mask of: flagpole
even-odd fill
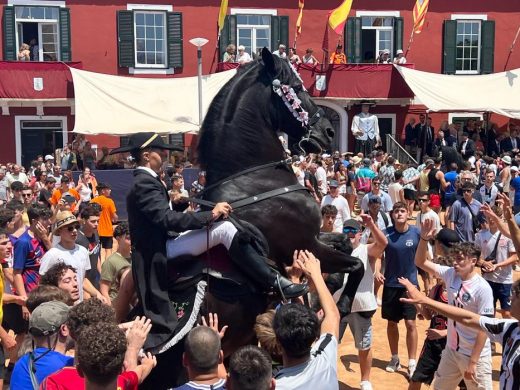
[[[414,33],[414,27],[412,30],[408,44],[404,57],[407,58],[409,50],[410,50],[411,45],[413,41]]]
[[[520,25],[513,40],[513,41],[510,48],[503,70],[506,71],[506,69],[512,53],[516,44],[518,38],[520,34]]]

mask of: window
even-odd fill
[[[361,17],[362,35],[362,54],[363,62],[372,62],[378,58],[380,52],[386,49],[391,53],[393,53],[393,17],[363,16]]]
[[[289,47],[289,16],[280,16],[264,13],[247,14],[247,13],[232,12],[232,14],[227,16],[221,33],[219,45],[221,61],[229,43],[230,44],[245,46],[245,51],[254,57],[264,46],[271,50],[276,50],[280,44],[284,44]]]
[[[17,60],[19,50],[23,44],[29,45],[30,61],[71,61],[70,38],[70,22],[69,9],[63,7],[41,6],[25,6],[8,6],[4,7],[3,21],[4,29],[4,60]]]
[[[157,67],[166,68],[166,12],[146,12],[136,11],[135,14],[135,66],[151,68]]]
[[[494,63],[494,46],[495,22],[482,19],[459,18],[455,20],[444,20],[444,27],[443,58],[443,72],[447,74],[480,74],[493,73]],[[463,15],[467,17],[472,15]]]
[[[348,63],[372,63],[376,61],[380,53],[385,49],[390,51],[392,58],[397,49],[402,49],[403,41],[403,18],[399,16],[399,12],[395,11],[357,11],[356,17],[349,17],[345,26],[345,44],[344,42],[345,51]]]
[[[459,20],[457,23],[456,50],[456,73],[478,74],[480,70],[480,21],[470,20]]]
[[[264,47],[271,49],[270,33],[271,21],[271,16],[267,15],[237,15],[237,46],[242,44],[245,48],[245,51],[250,54],[256,53]]]
[[[118,46],[119,67],[130,67],[130,73],[139,73],[134,68],[149,73],[160,72],[173,73],[173,68],[183,67],[183,37],[182,12],[169,12],[164,9],[153,9],[151,5],[145,9],[134,9],[117,12]]]

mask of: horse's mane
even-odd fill
[[[270,102],[257,100],[253,105],[245,92],[248,88],[254,88],[256,83],[264,86],[271,85],[273,79],[290,80],[292,72],[289,63],[285,64],[277,57],[273,56],[276,70],[274,75],[270,75],[261,59],[256,60],[250,63],[238,67],[236,75],[226,83],[213,100],[209,108],[200,131],[198,145],[198,161],[204,169],[209,164],[207,160],[210,153],[219,143],[228,141],[221,137],[224,128],[232,124],[235,132],[246,132],[250,130],[252,125],[247,114],[260,111],[267,108]]]

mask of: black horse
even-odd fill
[[[280,271],[284,273],[284,267],[291,264],[294,250],[307,248],[321,260],[322,271],[328,273],[345,272],[350,274],[345,290],[344,311],[348,311],[364,271],[362,263],[358,259],[337,251],[318,241],[321,219],[320,207],[303,187],[299,186],[291,167],[285,160],[285,152],[276,132],[280,130],[300,141],[298,147],[307,153],[319,152],[328,148],[334,132],[329,121],[323,115],[323,111],[316,106],[305,89],[298,75],[288,62],[280,59],[264,48],[262,52],[262,58],[239,68],[236,75],[224,86],[211,103],[199,136],[198,159],[202,169],[206,170],[207,183],[202,199],[213,202],[228,201],[234,208],[233,215],[256,226],[266,238],[269,249],[268,257],[276,263]],[[243,296],[232,301],[222,299],[212,292],[210,283],[201,312],[218,312],[221,324],[230,325],[223,343],[224,352],[227,357],[240,346],[254,341],[253,325],[257,314],[264,311],[268,303],[264,296],[252,294]],[[179,374],[182,342],[158,356],[159,362],[145,388],[162,388]]]

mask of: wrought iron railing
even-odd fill
[[[386,152],[391,155],[395,158],[402,164],[411,164],[409,163],[417,164],[417,162],[404,148],[392,135],[386,133]]]

